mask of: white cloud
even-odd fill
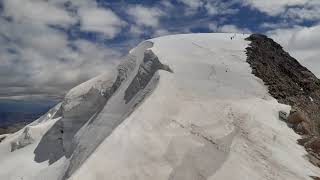
[[[315,25],[317,26],[307,27],[295,26],[294,28],[286,29],[279,29],[267,32],[267,34],[282,45],[289,53],[310,70],[320,79],[320,40],[319,42],[320,36],[320,25]]]
[[[185,5],[187,7],[184,10],[184,15],[188,16],[196,14],[200,8],[201,8],[205,5],[204,1],[200,0],[179,0],[177,1]]]
[[[156,8],[150,8],[139,5],[135,5],[137,6],[133,6],[129,7],[128,11],[128,15],[132,16],[136,24],[141,26],[154,27],[154,28],[159,26],[159,20],[164,14],[160,9]]]
[[[212,16],[215,15],[219,15],[236,14],[238,11],[238,9],[235,9],[231,7],[236,2],[231,1],[227,2],[221,1],[212,1],[208,0],[204,6],[207,11],[208,14]]]
[[[304,20],[320,20],[320,1],[319,4],[313,4],[309,3],[307,4],[303,7],[298,8],[298,7],[289,8],[285,14],[287,17],[292,19],[295,20],[303,21]]]
[[[208,28],[213,31],[216,31],[218,29],[218,25],[216,23],[212,22],[208,24]]]
[[[82,22],[80,30],[99,32],[105,34],[104,38],[110,38],[115,37],[124,24],[111,10],[99,8],[95,2],[90,0],[79,0],[75,1],[63,0],[52,0],[50,1],[38,0],[9,0],[4,0],[2,3],[4,10],[0,15],[0,97],[8,96],[43,95],[54,95],[61,96],[70,88],[88,79],[114,67],[122,54],[116,50],[85,40],[69,40],[68,33],[54,28],[49,25],[55,25],[69,29],[73,23]],[[69,11],[64,5],[67,1],[77,11]]]
[[[219,26],[218,25],[214,23],[210,23],[208,26],[208,28],[214,32],[218,32],[231,33],[251,33],[251,31],[249,29],[245,28],[240,28],[236,26],[231,24],[227,24]]]
[[[243,4],[249,6],[267,14],[271,16],[276,16],[280,15],[295,21],[312,20],[319,20],[320,18],[320,1],[318,0],[267,0],[269,1],[263,0],[240,0]]]
[[[21,43],[13,45],[11,48],[15,50],[16,54],[10,54],[6,49],[12,45],[0,45],[0,51],[1,55],[0,64],[0,70],[2,75],[0,77],[0,96],[5,95],[44,94],[63,95],[65,91],[78,84],[115,66],[121,54],[115,50],[110,49],[84,40],[80,40],[69,42],[64,34],[56,33],[50,31],[44,32],[34,39],[32,38],[28,38],[32,32],[26,32],[22,25],[20,26],[21,32],[24,32],[25,36],[18,39]],[[77,49],[71,49],[68,45],[71,45]]]
[[[165,0],[161,0],[160,2],[160,6],[161,5],[167,9],[175,8],[174,7],[174,5],[170,2],[172,1]]]
[[[288,27],[291,25],[287,22],[275,23],[269,22],[265,22],[261,24],[260,27],[260,28],[269,29],[284,28]]]
[[[200,0],[178,0],[178,2],[180,2],[189,7],[189,8],[196,9],[202,7],[204,4],[204,2]]]
[[[97,32],[102,33],[108,38],[114,38],[121,30],[121,29],[125,24],[125,22],[120,19],[115,13],[110,10],[106,9],[98,8],[83,8],[79,10],[80,22],[82,31]]]
[[[135,25],[131,25],[130,28],[130,30],[129,30],[131,34],[139,36],[143,34],[144,34],[144,32],[143,27]]]
[[[236,3],[236,1],[226,1],[208,0],[179,0],[177,1],[185,5],[187,8],[184,9],[184,12],[187,16],[196,14],[200,9],[205,9],[210,16],[219,15],[234,14],[238,12],[238,10],[236,9],[231,8],[232,5]]]
[[[240,28],[234,25],[224,25],[218,28],[220,29],[217,29],[221,32],[236,33],[250,33],[250,30],[246,28]]]
[[[4,8],[4,14],[9,17],[13,18],[16,22],[37,23],[44,24],[59,25],[66,26],[75,23],[76,21],[75,17],[72,17],[70,13],[64,9],[62,5],[58,3],[53,4],[49,4],[49,3],[45,1],[27,0],[3,0]]]
[[[291,6],[302,5],[309,1],[307,0],[242,0],[245,4],[257,9],[270,15],[274,16],[284,12],[288,6]]]
[[[193,15],[201,9],[206,9],[207,13],[212,16],[216,15],[235,14],[240,10],[232,6],[239,3],[244,6],[248,6],[254,9],[258,10],[271,16],[276,16],[280,15],[284,17],[289,18],[296,21],[309,20],[320,20],[320,0],[233,0],[229,1],[207,0],[177,0],[182,3],[186,6],[185,13],[187,15]]]
[[[174,34],[165,29],[159,29],[155,31],[153,35],[153,37],[158,37],[167,35]]]
[[[316,26],[315,26],[307,28],[303,28],[300,30],[294,33],[294,34],[291,39],[289,44],[289,48],[303,50],[320,50],[320,25]]]

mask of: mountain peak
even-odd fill
[[[276,76],[287,72],[285,60],[290,67],[298,68],[299,72],[294,72],[297,76],[314,78],[308,71],[300,72],[303,67],[298,65],[272,40],[263,35],[252,35],[228,33],[211,34],[187,34],[166,36],[145,41],[130,51],[115,71],[109,72],[73,88],[66,96],[62,102],[42,117],[18,132],[7,136],[0,144],[0,154],[1,162],[0,179],[28,179],[32,180],[45,178],[49,180],[116,179],[166,179],[175,180],[236,179],[243,177],[250,179],[307,179],[313,176],[320,176],[320,171],[302,156],[308,153],[296,143],[300,136],[292,131],[285,122],[280,121],[278,115],[280,111],[289,114],[291,109],[287,100],[278,90],[273,92],[271,88],[280,88],[282,82],[290,85],[295,82],[294,78],[287,75],[285,81]],[[276,86],[268,85],[268,81],[277,82]],[[23,161],[17,161],[17,157],[23,157]],[[292,88],[283,93],[291,93]],[[277,67],[274,71],[268,67]],[[15,148],[11,152],[13,144]],[[24,167],[17,171],[18,167]]]

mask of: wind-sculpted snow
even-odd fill
[[[94,114],[99,112],[103,107],[108,99],[102,94],[110,90],[114,78],[110,74],[105,74],[86,82],[71,90],[65,97],[60,109],[62,118],[54,124],[54,125],[43,137],[34,152],[35,154],[35,161],[40,162],[48,160],[50,164],[54,163],[59,159],[64,156],[70,158],[76,146],[76,142],[74,142],[74,136],[79,130]],[[96,87],[100,85],[100,87]]]
[[[158,74],[154,75],[158,69],[170,70],[170,68],[160,63],[158,59],[151,50],[145,50],[153,46],[151,42],[144,42],[130,53],[124,62],[119,65],[116,77],[112,73],[101,76],[84,83],[73,89],[67,94],[61,106],[61,114],[62,118],[54,124],[52,128],[44,135],[34,152],[35,154],[35,161],[40,163],[48,160],[51,165],[63,157],[65,157],[70,160],[69,165],[63,179],[67,179],[87,158],[107,136],[111,134],[114,129],[130,114],[155,87],[159,78]]]
[[[135,59],[135,64],[140,65],[134,67],[134,69],[126,67],[125,69],[131,69],[122,74],[127,74],[122,82],[119,89],[108,101],[104,108],[94,120],[91,120],[89,125],[84,130],[82,135],[78,139],[77,149],[75,151],[70,161],[70,165],[66,173],[65,178],[70,176],[87,158],[98,146],[104,139],[112,133],[115,128],[125,120],[131,113],[156,86],[160,76],[155,72],[160,69],[165,69],[156,56],[151,51],[145,49],[152,47],[152,43],[148,42],[144,42],[131,52],[128,58],[131,60]],[[126,99],[127,92],[131,93],[130,99]],[[145,67],[144,72],[146,73],[141,73],[143,67]],[[147,65],[150,67],[149,71],[146,70]],[[138,80],[139,77],[143,82]],[[133,85],[136,88],[132,88]]]
[[[15,151],[16,150],[24,147],[28,145],[33,143],[34,141],[34,140],[31,135],[30,132],[30,128],[28,127],[26,127],[23,132],[22,137],[16,141],[11,142],[11,152]]]
[[[181,163],[175,166],[175,167],[170,174],[169,180],[206,180],[217,171],[218,171],[227,159],[229,155],[232,143],[236,134],[237,134],[237,130],[235,130],[231,133],[224,137],[215,141],[208,137],[204,136],[199,127],[192,127],[190,133],[202,139],[203,145],[204,146],[200,146],[185,154],[181,160]],[[186,128],[182,125],[179,125],[183,128]],[[224,144],[220,143],[223,142]]]
[[[319,170],[302,157],[306,151],[296,144],[297,135],[278,119],[278,111],[289,112],[290,107],[279,103],[269,95],[261,80],[251,74],[251,69],[246,60],[245,48],[249,45],[244,39],[249,35],[227,34],[191,34],[170,36],[145,41],[132,50],[114,72],[107,72],[70,90],[62,102],[42,117],[17,133],[5,136],[0,145],[0,179],[15,180],[19,179],[30,180],[139,180],[172,180],[253,179],[268,179],[272,180],[285,179],[307,179],[311,176],[319,176]]]
[[[160,63],[159,60],[155,54],[150,50],[146,50],[144,53],[143,63],[140,64],[137,75],[135,77],[126,90],[124,98],[126,102],[127,103],[132,100],[133,97],[140,91],[146,87],[146,86],[150,81],[154,75],[156,71],[160,69],[165,70],[172,72],[172,70],[167,66]]]

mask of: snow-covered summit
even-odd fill
[[[167,179],[171,180],[256,179],[289,180],[308,179],[312,176],[320,176],[320,171],[304,158],[306,151],[295,142],[300,137],[277,118],[279,110],[289,112],[290,107],[279,103],[270,95],[262,81],[254,76],[246,58],[245,49],[250,42],[243,40],[250,35],[221,33],[222,34],[191,34],[167,36],[145,41],[132,50],[114,72],[108,72],[70,90],[63,101],[42,117],[18,132],[7,136],[0,144],[0,179],[15,180],[19,179],[28,180],[63,180],[67,179],[76,180],[134,180],[149,179],[162,180]]]

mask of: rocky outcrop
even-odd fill
[[[287,119],[287,123],[289,123],[291,127],[295,130],[296,133],[303,135],[311,135],[313,134],[311,124],[312,124],[308,117],[303,113],[300,111],[291,111]]]
[[[289,115],[285,120],[294,131],[303,137],[297,142],[304,146],[309,153],[309,158],[312,163],[320,167],[320,139],[319,135],[320,129],[320,80],[311,72],[307,68],[303,66],[295,59],[285,52],[282,47],[271,39],[264,35],[258,34],[253,34],[245,40],[251,41],[250,46],[246,48],[247,57],[247,61],[251,66],[253,74],[263,80],[267,86],[270,94],[281,103],[292,106],[292,110]],[[280,119],[284,120],[284,115],[280,113]]]
[[[287,119],[288,123],[295,124],[297,124],[308,121],[306,116],[299,111],[293,111],[295,112],[291,112]]]

